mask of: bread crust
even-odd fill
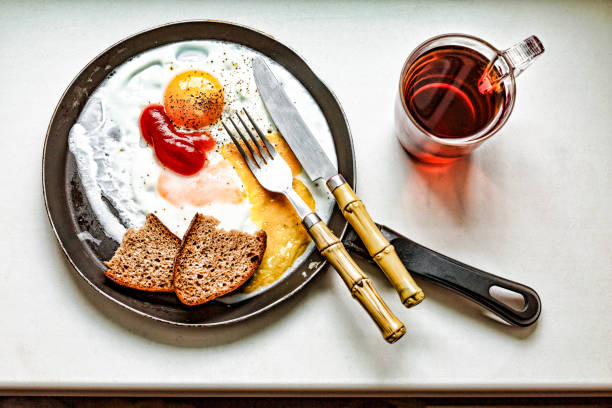
[[[233,284],[225,286],[221,289],[216,289],[212,295],[201,298],[196,301],[191,301],[183,295],[177,282],[181,275],[181,271],[179,271],[180,263],[185,255],[193,235],[197,234],[195,226],[213,218],[215,227],[221,222],[213,217],[209,217],[196,213],[189,226],[183,238],[181,246],[174,261],[173,274],[173,283],[177,297],[184,305],[195,306],[200,305],[231,292],[235,290],[250,279],[261,263],[266,248],[267,238],[265,231],[261,230],[256,231],[254,235],[260,246],[257,255],[257,261],[251,263],[248,272],[244,275],[242,279],[238,280]],[[234,232],[246,235],[253,235],[233,230],[230,233]]]

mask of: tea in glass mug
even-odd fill
[[[402,70],[395,106],[395,130],[400,143],[412,156],[421,161],[432,163],[448,163],[466,155],[499,130],[509,117],[515,102],[515,78],[531,64],[535,58],[544,52],[544,48],[537,37],[533,36],[502,52],[479,38],[461,34],[448,34],[429,39],[414,50],[406,61]]]

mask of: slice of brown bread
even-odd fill
[[[219,220],[213,217],[196,214],[183,238],[183,243],[175,260],[174,267],[174,284],[177,296],[181,302],[187,305],[199,305],[230,292],[236,289],[250,278],[260,264],[266,247],[266,233],[261,229],[254,234],[250,234],[234,230],[228,231],[218,228]]]
[[[137,230],[131,227],[125,234],[121,244],[110,261],[104,263],[110,268],[104,273],[108,278],[121,285],[140,290],[158,292],[174,292],[173,279],[173,268],[174,260],[181,246],[181,240],[175,235],[153,214],[147,214],[145,226]]]

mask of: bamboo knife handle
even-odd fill
[[[347,252],[344,246],[323,221],[319,221],[310,227],[308,231],[322,255],[331,263],[342,278],[353,296],[357,299],[377,325],[386,341],[392,343],[400,339],[406,332],[405,326],[393,313],[384,302],[370,281]]]
[[[334,187],[329,181],[328,184],[338,204],[345,218],[349,222],[363,242],[370,255],[383,271],[398,293],[404,306],[411,307],[421,302],[425,297],[422,289],[418,286],[401,261],[393,245],[384,237],[371,218],[362,202],[340,175],[334,177],[344,182]]]

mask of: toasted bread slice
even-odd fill
[[[137,230],[131,227],[125,234],[121,244],[110,261],[104,263],[110,268],[104,273],[108,278],[121,285],[140,290],[156,292],[174,292],[173,279],[173,268],[174,260],[181,246],[181,240],[175,235],[153,214],[147,214],[145,226]]]
[[[183,238],[183,243],[176,257],[174,265],[174,285],[177,296],[181,302],[187,305],[199,305],[230,292],[236,289],[250,278],[260,264],[266,247],[266,234],[262,229],[254,234],[250,234],[234,230],[228,231],[216,228],[220,221],[213,217],[196,214]]]

